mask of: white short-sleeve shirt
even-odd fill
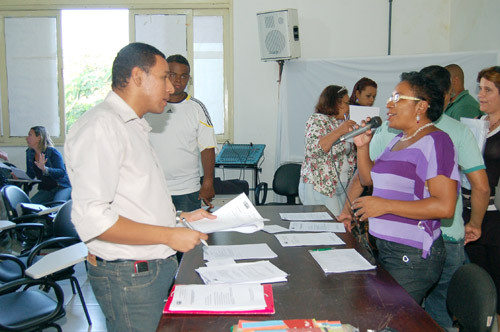
[[[150,121],[165,121],[165,125],[161,127],[158,132],[154,130],[151,134],[151,140],[158,154],[164,169],[168,187],[172,195],[183,195],[198,191],[200,188],[200,152],[209,148],[216,148],[217,144],[212,122],[206,108],[202,102],[188,95],[185,99],[178,103],[170,103],[166,106],[165,113],[160,116],[153,115],[147,118]]]

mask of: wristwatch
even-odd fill
[[[175,218],[177,223],[181,223],[182,222],[181,215],[184,212],[180,210],[178,210],[177,209]]]

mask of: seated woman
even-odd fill
[[[380,156],[372,163],[369,154],[370,131],[354,138],[358,153],[358,168],[361,184],[366,185],[373,185],[373,196],[360,197],[353,202],[354,213],[362,220],[369,219],[369,233],[376,238],[379,262],[417,302],[421,303],[428,290],[439,280],[446,254],[440,228],[440,219],[453,217],[459,186],[459,173],[454,145],[448,135],[434,126],[433,122],[443,114],[444,92],[433,80],[419,73],[403,73],[402,79],[387,102],[389,127],[403,131],[393,138]]]
[[[41,126],[36,126],[31,128],[26,139],[28,146],[26,153],[26,161],[27,175],[32,178],[36,178],[41,181],[38,185],[38,192],[31,198],[32,202],[42,204],[47,202],[59,200],[66,201],[70,199],[71,195],[71,187],[62,156],[59,151],[54,148],[52,141],[45,127]]]
[[[377,83],[369,78],[363,77],[354,85],[352,93],[349,102],[350,105],[367,106],[373,106],[377,93]]]
[[[308,205],[323,204],[335,215],[339,215],[345,200],[345,193],[344,189],[354,173],[356,153],[353,144],[346,141],[339,144],[334,144],[341,136],[349,132],[350,128],[356,124],[351,120],[344,121],[349,112],[348,94],[346,88],[334,85],[330,85],[323,90],[316,106],[316,112],[312,114],[306,124],[305,143],[305,156],[301,171],[301,179],[299,185],[299,196],[303,204]],[[340,186],[341,181],[344,187]]]

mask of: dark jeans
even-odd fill
[[[65,188],[61,187],[57,187],[50,190],[39,190],[31,199],[31,203],[43,204],[48,202],[57,201],[67,201],[71,199],[71,195],[72,187]]]
[[[433,242],[428,258],[422,258],[422,250],[401,244],[384,240],[377,238],[376,241],[379,254],[378,259],[383,268],[389,272],[392,276],[410,295],[419,305],[431,287],[439,280],[443,267],[446,255],[446,250],[441,236]]]
[[[178,265],[174,255],[166,259],[148,260],[148,271],[136,273],[134,269],[134,261],[97,261],[97,267],[88,263],[88,277],[97,300],[106,318],[107,332],[155,332],[161,318],[164,305],[164,300],[168,298],[170,286],[173,282]]]
[[[453,323],[452,318],[448,312],[446,302],[447,293],[450,282],[453,275],[465,262],[464,239],[457,242],[445,241],[446,254],[446,258],[442,274],[437,284],[430,291],[425,300],[425,309],[430,315],[441,327],[446,328],[452,327]]]
[[[177,211],[178,210],[188,212],[196,210],[200,208],[201,208],[201,201],[202,200],[198,199],[199,195],[199,191],[197,191],[189,194],[179,195],[172,195],[172,200]]]

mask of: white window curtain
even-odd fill
[[[26,136],[30,128],[36,125],[42,125],[46,127],[51,135],[56,137],[60,136],[59,99],[58,84],[58,70],[56,17],[7,17],[5,21],[6,58],[9,106],[10,136]]]

